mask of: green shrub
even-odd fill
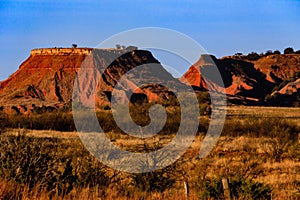
[[[256,182],[250,179],[245,179],[240,177],[236,177],[231,179],[230,178],[229,184],[231,195],[234,197],[244,199],[271,199],[271,191],[272,191],[271,187],[262,183]]]
[[[271,190],[270,186],[248,179],[243,178],[238,176],[230,178],[229,179],[229,187],[231,196],[235,199],[271,199]],[[204,180],[200,180],[198,184],[199,190],[199,198],[202,199],[206,199],[210,198],[217,199],[224,199],[224,193],[222,183],[222,177],[217,177],[219,178],[205,178]]]

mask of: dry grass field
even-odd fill
[[[248,117],[265,118],[263,117],[270,118],[283,118],[289,120],[289,122],[293,122],[298,124],[299,127],[300,125],[300,108],[298,107],[270,107],[250,106],[230,106],[228,107],[227,108],[227,116],[230,117]]]
[[[229,186],[232,199],[300,199],[300,144],[299,140],[300,128],[300,108],[250,107],[228,107],[224,130],[217,143],[207,157],[199,159],[198,155],[209,118],[205,116],[201,117],[200,122],[204,122],[199,129],[196,139],[186,153],[172,165],[154,172],[139,174],[132,174],[118,171],[110,168],[100,163],[85,149],[76,132],[64,132],[49,130],[9,129],[3,130],[0,137],[1,143],[0,150],[1,154],[0,173],[0,199],[224,199],[224,193],[222,185],[222,178],[226,178],[229,182]],[[106,135],[117,145],[125,149],[133,151],[147,151],[163,147],[173,138],[174,134],[160,136],[150,140],[132,138],[116,132],[110,132]],[[189,195],[185,194],[184,181],[189,184]]]

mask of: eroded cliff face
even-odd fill
[[[287,99],[289,94],[292,96],[299,94],[299,83],[295,82],[289,83],[292,77],[295,77],[300,70],[300,55],[294,54],[290,54],[286,55],[271,55],[262,57],[254,62],[241,57],[235,56],[228,56],[217,60],[214,56],[202,55],[198,61],[192,66],[189,69],[180,79],[181,81],[190,83],[195,89],[200,91],[209,89],[213,91],[225,91],[228,97],[228,100],[237,104],[247,104],[268,105],[266,96],[277,94],[284,95]],[[217,83],[217,81],[212,79],[214,72],[209,72],[212,70],[212,66],[215,66],[219,71],[224,82],[224,87]],[[273,93],[280,84],[290,83],[285,87],[280,87],[278,93]],[[205,76],[205,74],[213,74],[209,77]]]
[[[47,106],[56,109],[62,107],[71,101],[75,81],[80,69],[90,69],[84,74],[86,78],[77,80],[82,93],[81,96],[83,102],[90,102],[94,96],[89,94],[89,90],[94,89],[96,94],[95,100],[96,106],[101,107],[109,105],[114,88],[124,74],[138,66],[145,65],[144,69],[136,72],[133,77],[128,78],[119,85],[115,92],[115,98],[121,98],[125,103],[130,98],[126,92],[130,89],[132,93],[139,94],[151,102],[166,98],[167,93],[161,94],[154,90],[161,86],[158,84],[149,85],[149,83],[159,82],[158,75],[166,81],[173,81],[175,85],[181,83],[172,77],[159,63],[152,55],[149,51],[138,50],[128,51],[124,49],[119,50],[115,49],[97,49],[92,51],[92,49],[55,49],[39,49],[31,51],[29,58],[22,63],[17,71],[6,80],[0,83],[0,104],[3,110],[13,109],[23,113],[30,112],[36,107]],[[98,83],[97,86],[93,85],[96,79]],[[143,74],[148,76],[142,76]]]
[[[264,78],[264,74],[255,69],[253,64],[245,61],[229,58],[217,59],[213,56],[206,55],[202,55],[198,61],[185,73],[181,79],[185,79],[198,90],[204,89],[219,92],[225,92],[228,96],[228,98],[233,97],[244,97],[240,99],[243,101],[246,100],[257,102],[262,98],[264,98],[275,85]],[[216,73],[219,73],[223,81],[223,83],[218,80],[213,80],[217,77]],[[240,103],[246,103],[245,101]],[[218,69],[218,72],[215,70]]]
[[[150,51],[140,50],[135,50],[126,53],[119,57],[115,57],[115,55],[103,54],[103,52],[96,51],[84,61],[76,83],[78,88],[75,95],[80,102],[86,105],[88,105],[96,103],[96,106],[101,107],[108,105],[113,100],[126,104],[130,101],[160,102],[169,98],[173,94],[169,91],[168,86],[178,89],[185,86],[180,82],[171,76],[153,56]],[[89,66],[95,66],[92,68]]]
[[[57,104],[68,101],[71,97],[70,91],[72,88],[72,84],[76,74],[86,56],[82,54],[74,54],[66,56],[64,55],[44,55],[35,54],[29,56],[29,58],[22,63],[17,71],[6,80],[0,83],[0,101],[2,106],[24,105],[28,106],[34,104],[39,107],[46,102],[50,105]]]

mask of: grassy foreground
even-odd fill
[[[222,178],[228,178],[231,196],[235,199],[300,199],[300,145],[298,136],[300,132],[299,123],[299,110],[295,109],[269,108],[259,109],[235,107],[230,107],[222,134],[209,156],[199,159],[198,154],[209,121],[208,117],[202,117],[197,136],[189,150],[176,162],[168,167],[151,173],[131,174],[118,171],[105,166],[99,162],[85,149],[76,132],[63,132],[44,130],[14,129],[3,129],[0,139],[0,150],[1,154],[0,165],[0,199],[187,199],[224,199],[222,183]],[[115,132],[106,133],[119,147],[133,151],[141,151],[152,150],[164,146],[173,138],[174,134],[170,134],[151,140],[134,139]],[[189,184],[189,193],[187,198],[185,193],[184,182]]]

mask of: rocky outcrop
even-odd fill
[[[58,48],[54,47],[56,48],[40,48],[31,50],[30,54],[31,56],[40,55],[68,55],[72,54],[81,55],[88,55],[92,52],[93,48]],[[106,49],[109,51],[113,51],[116,49]]]
[[[113,98],[119,102],[124,103],[129,102],[132,95],[134,95],[133,99],[137,99],[138,96],[149,102],[167,100],[170,94],[168,91],[166,86],[171,85],[175,88],[180,88],[184,85],[174,78],[160,65],[159,61],[154,58],[151,52],[143,50],[135,50],[126,53],[114,60],[113,55],[105,55],[100,52],[93,52],[94,54],[86,59],[82,68],[83,72],[79,76],[77,85],[81,94],[76,94],[82,103],[88,105],[94,102],[94,97],[96,97],[95,101],[98,106],[101,107],[108,105]],[[96,90],[97,94],[92,93]],[[92,69],[89,67],[94,66]]]
[[[266,100],[267,100],[268,105],[276,106],[300,106],[300,78],[298,78],[293,81],[288,82],[288,81],[282,83],[281,85],[283,85],[282,88],[278,87],[275,88],[271,94],[267,96]]]
[[[300,90],[300,78],[299,78],[296,80],[286,84],[283,88],[278,91],[279,94],[284,94],[291,95],[295,93],[299,90]]]

